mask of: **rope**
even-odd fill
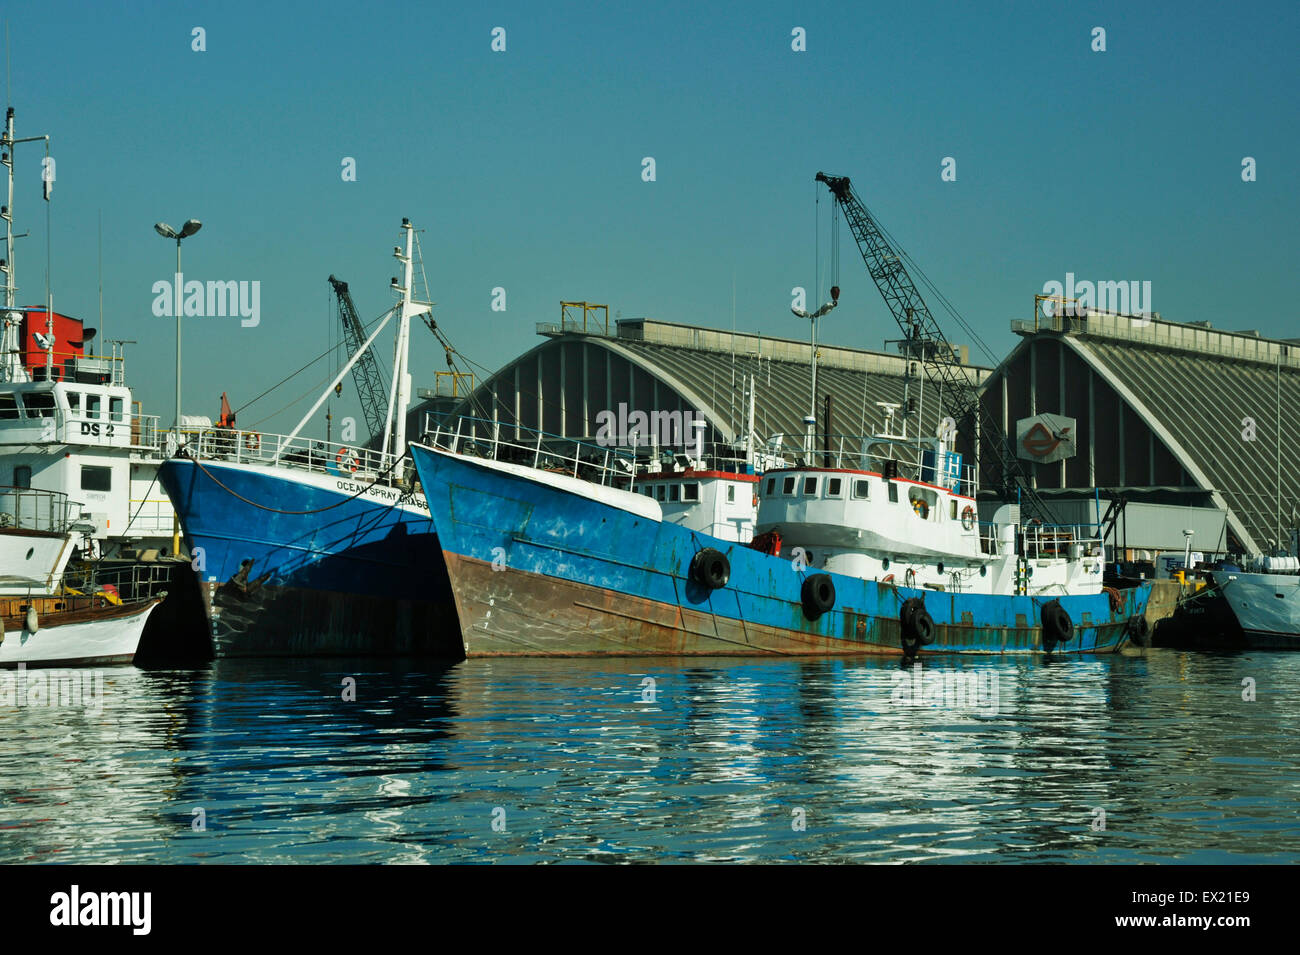
[[[284,510],[270,507],[260,504],[245,497],[227,486],[201,463],[197,458],[190,458],[193,462],[204,474],[225,491],[244,503],[259,509],[274,513],[289,515],[304,515],[326,512],[356,499],[378,483],[379,479],[392,471],[406,456],[405,452],[401,457],[397,458],[385,471],[379,473],[373,481],[351,496],[335,503],[322,508],[303,510]]]

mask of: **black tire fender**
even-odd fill
[[[1063,608],[1058,600],[1053,600],[1042,607],[1041,618],[1044,648],[1050,652],[1049,645],[1053,646],[1057,643],[1067,643],[1073,638],[1074,632],[1073,623],[1067,611]]]
[[[1136,614],[1129,619],[1127,627],[1129,638],[1134,645],[1140,647],[1148,647],[1150,643],[1151,630],[1145,614]]]
[[[801,588],[801,599],[805,613],[810,619],[816,619],[833,608],[835,604],[836,596],[834,584],[830,576],[826,574],[813,574],[804,579]]]
[[[692,557],[689,571],[691,579],[713,591],[726,586],[729,581],[730,573],[729,561],[725,554],[713,548],[703,548]]]
[[[914,650],[918,646],[933,643],[936,628],[933,620],[925,609],[923,600],[919,598],[909,598],[902,603],[899,616],[901,628],[901,636],[904,649]]]

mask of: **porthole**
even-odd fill
[[[942,561],[937,564],[937,571],[940,575],[944,573],[944,565]]]
[[[890,559],[886,558],[882,560],[882,569],[887,571],[890,566]]]
[[[34,548],[29,548],[26,554],[26,558],[24,559],[30,560],[33,556],[34,552]]]

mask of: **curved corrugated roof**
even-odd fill
[[[1211,492],[1216,504],[1228,511],[1229,526],[1247,551],[1267,551],[1270,540],[1285,546],[1289,532],[1300,524],[1300,348],[1296,342],[1261,339],[1249,334],[1217,331],[1201,326],[1109,315],[1094,315],[1038,329],[1012,324],[1026,338],[989,379],[989,384],[1037,339],[1059,339],[1127,402],[1200,487]]]
[[[745,418],[742,400],[743,381],[752,373],[755,379],[755,429],[760,440],[779,433],[800,434],[804,429],[802,421],[810,410],[810,372],[807,342],[765,339],[763,346],[783,357],[732,353],[721,348],[668,344],[622,334],[615,336],[549,332],[550,339],[512,361],[478,386],[448,417],[483,414],[491,409],[494,389],[507,393],[514,389],[514,370],[542,353],[568,342],[581,342],[603,350],[645,370],[652,378],[704,414],[723,442],[735,440]],[[876,402],[902,404],[907,366],[913,369],[907,393],[919,401],[923,433],[935,434],[942,416],[939,403],[928,382],[923,394],[920,386],[921,363],[895,355],[827,346],[828,362],[818,364],[818,395],[832,397],[832,433],[854,435],[879,431],[884,417]],[[991,369],[974,366],[964,366],[975,380],[985,378]],[[817,431],[821,433],[823,408],[819,403]],[[752,346],[755,337],[745,336],[742,344]],[[730,334],[708,329],[714,337]],[[583,437],[573,432],[565,437]]]

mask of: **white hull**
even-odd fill
[[[146,603],[128,608],[112,607],[88,612],[89,618],[60,624],[53,614],[42,622],[33,635],[24,629],[7,631],[0,646],[0,666],[14,666],[18,664],[94,665],[132,662],[149,616],[160,600],[151,600]]]
[[[59,535],[43,533],[26,533],[0,528],[0,595],[4,596],[51,592],[56,588],[71,554],[72,547],[69,535]]]

